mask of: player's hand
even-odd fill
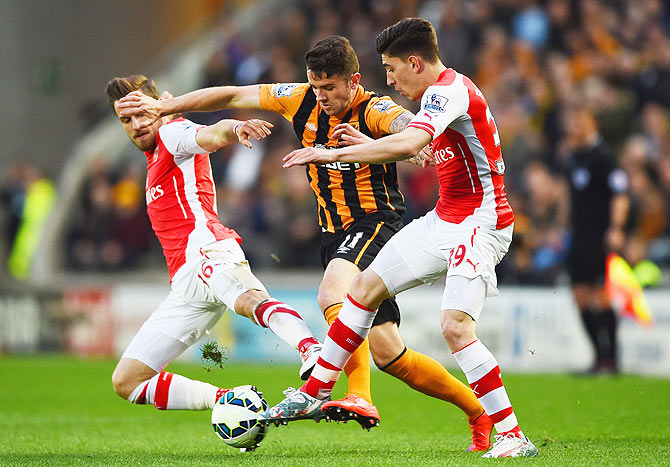
[[[250,119],[239,123],[234,126],[234,131],[238,138],[239,143],[249,148],[252,148],[252,144],[250,140],[252,137],[258,140],[264,139],[271,134],[271,130],[274,126],[272,123],[258,119]]]
[[[422,148],[418,155],[423,159],[422,167],[426,168],[431,165],[435,165],[435,158],[430,144]]]
[[[339,146],[348,146],[366,143],[374,140],[353,127],[350,123],[340,123],[335,127],[331,137],[332,139],[339,140]]]
[[[332,150],[323,149],[319,148],[307,147],[293,151],[283,158],[284,163],[283,167],[288,168],[297,165],[306,165],[311,163],[318,164],[325,164],[333,161]]]
[[[431,148],[430,144],[423,147],[419,153],[419,157],[423,159],[422,163],[422,167],[425,168],[435,165],[435,161],[434,154]]]
[[[120,117],[128,117],[138,115],[146,117],[139,125],[138,130],[148,127],[158,120],[161,116],[161,102],[139,91],[134,91],[119,100],[118,107]],[[165,99],[172,97],[169,93],[164,92],[160,99]]]
[[[623,252],[626,241],[625,233],[621,227],[609,227],[605,234],[605,242],[607,247],[611,250],[619,253]]]

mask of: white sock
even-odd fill
[[[307,339],[313,339],[317,342],[313,332],[297,311],[285,303],[272,298],[258,305],[254,311],[254,315],[258,324],[269,329],[276,335],[293,348],[298,349],[298,344]]]
[[[175,409],[190,410],[203,410],[213,408],[221,388],[204,382],[190,379],[180,375],[167,372],[161,372],[150,379],[138,385],[128,398],[130,402],[138,404],[153,404],[158,410],[171,410]]]
[[[501,377],[501,372],[497,361],[493,355],[484,345],[481,341],[477,340],[453,354],[460,367],[465,374],[467,380],[473,391],[487,413],[494,423],[497,433],[502,434],[512,431],[516,433],[520,431],[516,417]]]

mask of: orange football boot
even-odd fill
[[[489,449],[491,445],[490,438],[493,427],[493,423],[485,411],[480,415],[473,419],[469,419],[469,423],[472,434],[472,443],[466,451],[485,451]]]
[[[380,421],[379,413],[376,407],[368,402],[364,399],[354,394],[349,394],[343,399],[330,401],[323,404],[320,410],[325,414],[328,419],[333,420],[337,422],[342,421],[346,423],[349,420],[355,420],[365,429],[370,430],[370,428],[378,426]]]

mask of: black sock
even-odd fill
[[[614,365],[616,365],[617,359],[617,318],[612,308],[611,307],[600,311],[601,332],[606,338],[606,348],[603,357],[611,360]]]
[[[580,315],[586,332],[593,347],[596,354],[596,358],[599,359],[600,358],[599,351],[599,346],[597,319],[596,313],[590,308],[586,308],[584,309],[580,309]]]

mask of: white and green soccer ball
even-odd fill
[[[247,385],[233,388],[222,395],[213,408],[211,420],[215,432],[224,443],[232,447],[248,450],[253,449],[265,438],[267,427],[258,420],[267,409],[268,405],[262,394],[255,386]]]

